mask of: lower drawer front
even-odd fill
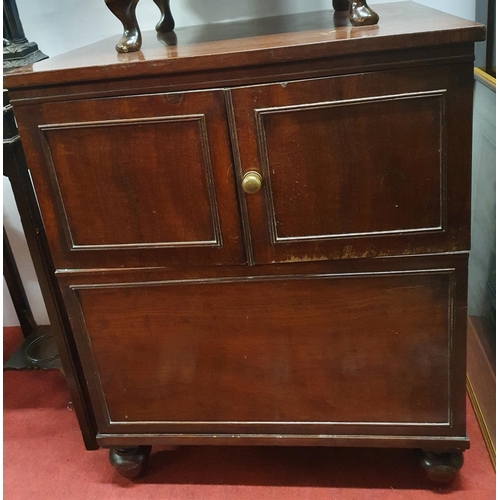
[[[249,427],[253,424],[269,424],[274,430],[303,423],[373,424],[388,428],[388,424],[450,425],[450,353],[453,318],[453,271],[409,271],[352,275],[269,276],[129,284],[73,286],[73,321],[101,432],[126,427],[131,432],[141,429],[175,432],[176,428],[211,429],[211,424]]]

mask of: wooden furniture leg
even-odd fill
[[[120,53],[125,53],[139,50],[142,43],[142,38],[135,12],[137,4],[139,0],[105,0],[106,4],[113,14],[122,22],[124,30],[122,37],[115,48]]]
[[[109,451],[109,460],[112,466],[123,476],[130,479],[137,478],[143,471],[149,458],[152,446],[138,446],[132,448],[128,447],[126,448],[112,447]]]
[[[170,0],[154,0],[161,12],[162,16],[160,20],[156,26],[156,31],[159,33],[167,33],[173,31],[175,27],[175,22],[171,12],[170,5]]]
[[[420,463],[424,469],[429,479],[435,482],[442,483],[450,483],[455,477],[458,471],[462,468],[464,461],[462,451],[455,451],[444,453],[440,452],[438,453],[419,450],[418,453]]]

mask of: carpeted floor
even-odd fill
[[[108,463],[106,450],[87,452],[84,448],[75,416],[68,408],[68,393],[62,376],[56,372],[4,372],[4,499],[9,500],[60,500],[116,500],[136,499],[197,500],[393,500],[422,500],[444,495],[447,499],[490,500],[495,499],[495,476],[477,423],[469,404],[468,429],[472,444],[465,456],[465,465],[456,481],[449,487],[439,487],[427,481],[411,450],[242,447],[184,447],[172,452],[154,446],[147,476],[134,483],[119,476]],[[8,357],[20,343],[21,335],[17,328],[5,328],[4,333],[4,357]]]

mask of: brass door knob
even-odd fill
[[[260,191],[262,184],[262,177],[259,172],[254,171],[250,171],[245,174],[242,181],[242,189],[248,194],[254,194]]]

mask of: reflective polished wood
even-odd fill
[[[482,26],[407,2],[377,6],[379,26],[347,27],[347,13],[320,12],[215,26],[188,28],[157,38],[146,33],[141,52],[117,55],[107,40],[8,76],[4,84],[9,88],[70,325],[61,340],[76,368],[86,407],[96,421],[92,433],[99,445],[111,448],[110,460],[121,473],[139,474],[152,445],[211,444],[412,447],[424,450],[423,464],[431,478],[449,481],[461,466],[461,452],[469,446],[465,425],[467,270],[470,241],[470,172],[474,42],[485,37]]]

